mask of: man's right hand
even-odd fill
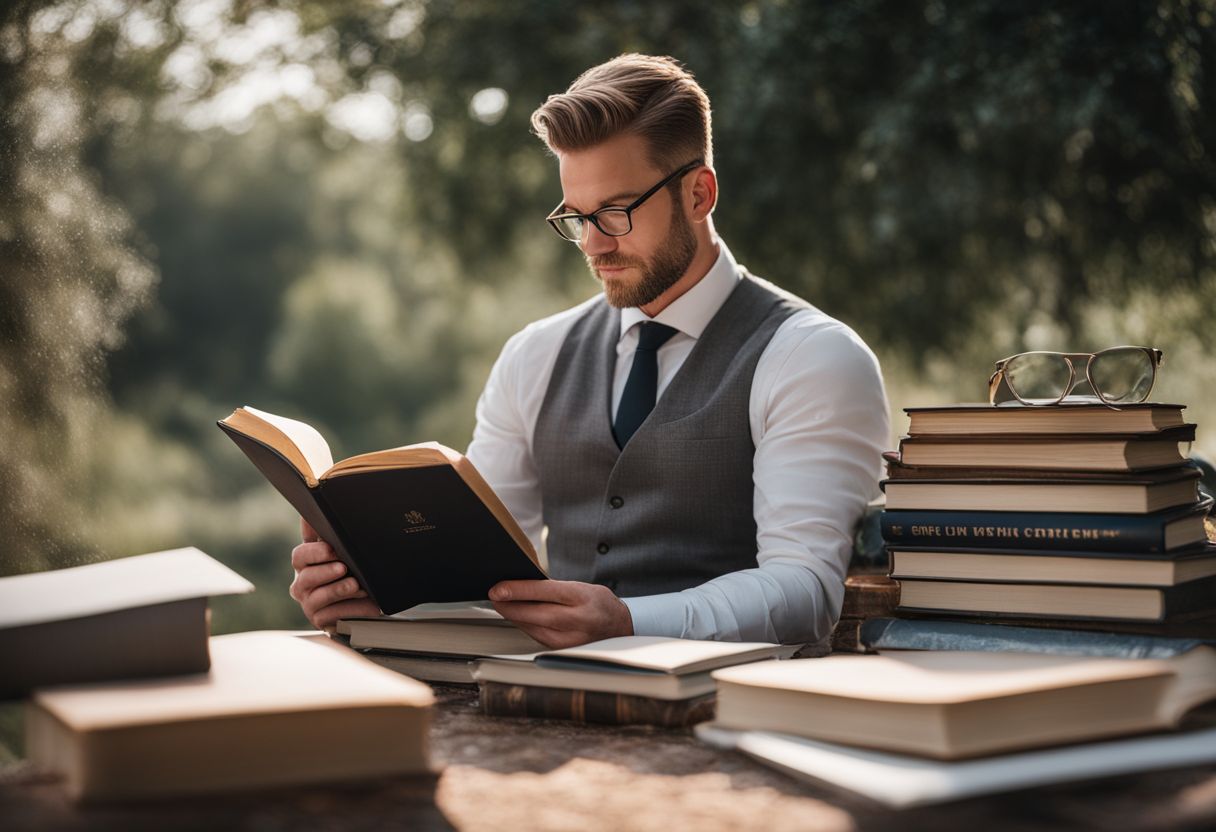
[[[347,576],[347,567],[339,560],[329,544],[321,540],[313,528],[301,517],[303,542],[292,550],[292,565],[295,571],[295,578],[290,587],[290,594],[301,606],[305,615],[315,628],[333,633],[340,618],[379,616],[381,612],[355,578]]]

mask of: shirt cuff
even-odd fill
[[[630,611],[635,635],[660,636],[679,638],[684,636],[684,611],[685,599],[681,593],[662,594],[621,599]]]

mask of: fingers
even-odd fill
[[[518,628],[540,643],[551,649],[558,649],[581,645],[593,640],[588,634],[579,631],[559,630],[534,625],[520,624]]]
[[[336,603],[340,601],[367,597],[366,593],[354,578],[348,577],[343,579],[322,585],[303,594],[299,600],[305,615],[311,619],[315,613],[325,607]]]
[[[365,598],[344,600],[319,609],[309,616],[309,620],[315,627],[332,633],[336,628],[336,622],[341,618],[370,617],[380,616],[381,612],[374,602]]]
[[[320,537],[310,524],[301,516],[301,531],[302,541],[306,543],[319,541]]]
[[[492,587],[489,593],[490,600],[494,602],[505,601],[536,601],[570,605],[582,603],[586,600],[585,588],[589,585],[583,583],[571,581],[548,580],[522,580],[502,581]]]
[[[336,554],[327,542],[319,541],[302,543],[293,548],[291,557],[293,569],[299,572],[308,566],[337,560]]]
[[[504,618],[519,626],[526,625],[562,630],[576,628],[580,619],[579,613],[572,607],[560,604],[540,602],[518,601],[492,603],[494,607]]]
[[[289,589],[289,593],[293,599],[301,602],[317,588],[338,580],[346,574],[347,568],[342,562],[334,560],[328,562],[306,567],[299,569]]]

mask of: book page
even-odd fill
[[[307,474],[311,474],[314,480],[318,478],[333,466],[332,453],[326,441],[316,429],[306,423],[273,414],[245,405],[243,409],[278,429],[296,445],[311,469]]]
[[[767,643],[707,641],[653,636],[628,636],[607,639],[576,647],[562,649],[541,654],[540,659],[559,659],[564,663],[575,660],[613,664],[670,673],[681,672],[694,668],[726,666],[749,654],[758,654],[758,658],[791,654],[797,649],[794,645],[783,651],[781,646]]]

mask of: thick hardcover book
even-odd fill
[[[207,596],[251,592],[252,584],[197,549],[187,548],[118,559],[65,569],[0,578],[0,699],[21,697],[40,686],[205,672],[209,668]]]
[[[497,496],[465,457],[437,443],[425,443],[356,456],[334,464],[328,445],[316,430],[303,423],[244,407],[218,423],[263,474],[336,552],[383,612],[394,613],[425,602],[449,602],[487,599],[489,589],[501,580],[546,578],[532,545]]]
[[[1112,513],[1145,514],[1197,503],[1199,499],[1198,484],[1201,471],[1191,464],[1157,471],[1125,474],[1117,479],[1096,481],[1089,477],[1060,473],[1041,473],[1035,477],[1011,477],[1001,474],[985,477],[955,477],[947,479],[886,479],[881,484],[887,496],[887,507],[891,510],[1047,512],[1054,513]]]
[[[1060,655],[1099,656],[1131,659],[1150,658],[1169,658],[1180,655],[1213,639],[1175,638],[1146,634],[1123,633],[1047,628],[928,619],[873,619],[860,624],[859,641],[866,651],[913,650],[948,650],[1038,653]]]
[[[728,729],[786,732],[814,739],[942,759],[962,759],[1036,747],[1177,727],[1189,710],[1216,697],[1216,649],[1196,645],[1187,651],[1161,657],[1132,659],[1016,652],[966,651],[895,651],[873,656],[842,656],[745,665],[713,672],[718,685],[717,722]]]
[[[1178,444],[1195,439],[1195,424],[1177,426],[1155,434],[1125,434],[1096,436],[1084,434],[1041,436],[961,436],[906,436],[900,442],[900,460],[909,465],[952,466],[987,468],[1019,468],[1079,471],[1140,471],[1177,465],[1185,461]]]
[[[898,615],[900,620],[939,622],[946,620],[963,624],[979,624],[992,626],[1111,633],[1154,636],[1175,639],[1195,639],[1216,645],[1216,610],[1205,610],[1175,615],[1165,622],[1141,621],[1115,621],[1111,620],[1040,617],[1015,618],[977,614],[950,614],[947,618],[936,612],[922,612],[900,609]],[[842,633],[840,637],[841,648],[856,652],[865,652],[862,630],[860,626],[855,633]]]
[[[1158,770],[1216,763],[1216,728],[1208,727],[1176,734],[1161,734],[1002,755],[974,760],[946,762],[853,747],[765,731],[731,731],[709,722],[695,727],[696,736],[714,747],[736,750],[801,780],[861,795],[895,809],[944,803],[994,793]]]
[[[1189,550],[1167,553],[1118,553],[1075,551],[1044,552],[1018,549],[984,549],[891,547],[891,577],[902,580],[919,578],[990,582],[1030,582],[1052,584],[1087,584],[1133,586],[1171,586],[1216,575],[1216,545],[1201,544]]]
[[[901,600],[899,610],[933,611],[941,614],[960,613],[968,615],[1027,616],[1145,621],[1162,621],[1177,614],[1216,610],[1216,575],[1169,587],[1144,587],[1057,585],[1034,583],[992,583],[963,581],[901,580]]]
[[[891,615],[899,603],[899,584],[886,576],[849,574],[846,579],[845,592],[840,615],[841,619],[860,619]]]
[[[883,513],[881,520],[882,535],[889,547],[1012,548],[1049,551],[1084,550],[1097,553],[1133,552],[1146,554],[1163,553],[1192,547],[1206,538],[1204,520],[1214,502],[1209,498],[1180,508],[1142,515],[1100,513],[964,512],[921,510],[890,510]]]
[[[89,801],[124,800],[264,788],[333,781],[363,781],[369,778],[428,773],[427,737],[433,693],[425,685],[375,666],[322,636],[314,638],[278,633],[250,632],[217,637],[211,641],[212,672],[168,680],[116,682],[39,690],[28,705],[25,722],[27,756],[35,765],[63,774],[70,797]]]
[[[604,692],[540,687],[483,681],[479,683],[481,704],[484,713],[491,716],[541,718],[614,725],[644,724],[670,728],[686,727],[714,718],[714,693],[683,700],[664,700],[656,698]]]
[[[908,434],[914,435],[1003,434],[1126,434],[1155,433],[1185,424],[1182,416],[1183,404],[1146,403],[1119,406],[1117,410],[1098,404],[1072,404],[1048,407],[994,406],[983,404],[962,404],[950,406],[904,408],[910,419]]]

